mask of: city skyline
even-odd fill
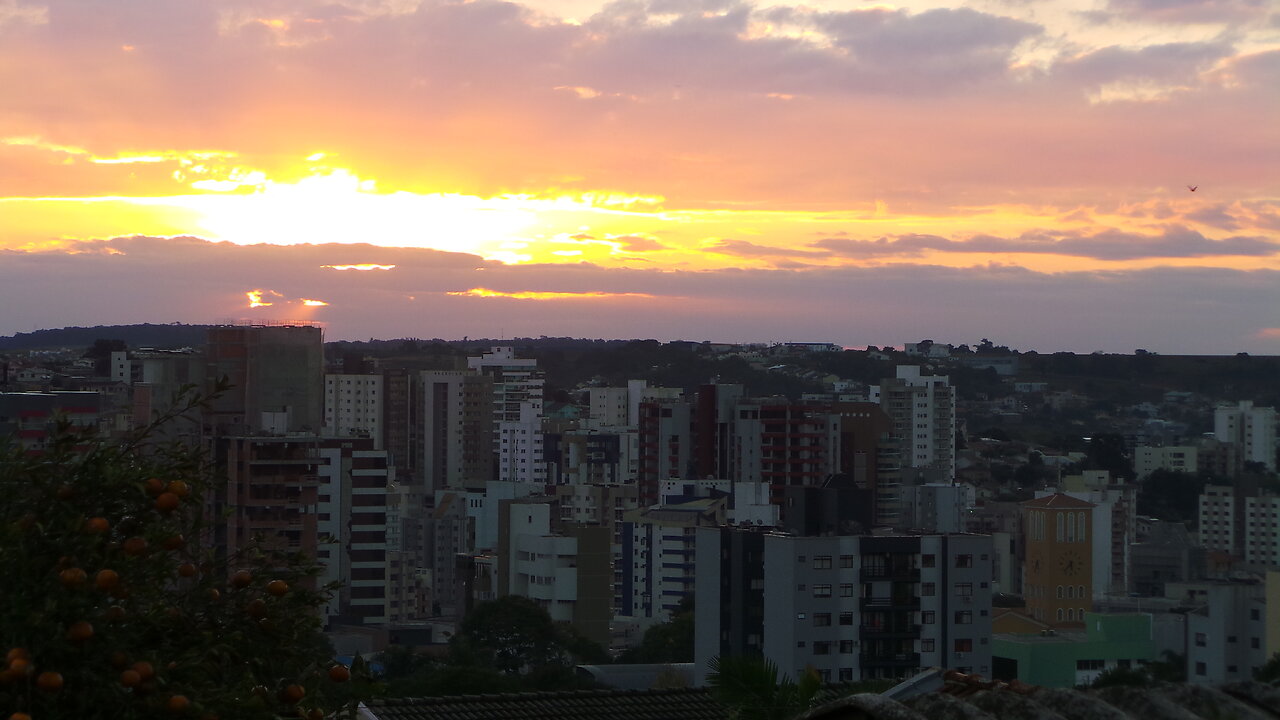
[[[1037,2],[914,0],[899,3],[593,2],[375,2],[92,3],[0,1],[0,86],[11,88],[0,107],[0,335],[47,327],[143,322],[306,319],[324,323],[329,339],[545,335],[733,341],[831,341],[854,347],[929,338],[959,343],[986,336],[1021,350],[1273,354],[1280,349],[1280,205],[1275,174],[1280,146],[1280,14],[1257,0],[1048,0]]]

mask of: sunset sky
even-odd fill
[[[144,322],[317,321],[330,339],[538,336],[896,344],[923,339],[972,344],[985,337],[1021,350],[1280,354],[1280,4],[1273,0],[938,0],[774,2],[719,0],[334,0],[0,0],[0,335],[46,327]]]

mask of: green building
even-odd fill
[[[1085,613],[1084,629],[1047,629],[1034,633],[995,633],[992,638],[993,677],[1004,680],[1018,679],[1030,684],[1048,687],[1068,688],[1092,683],[1103,671],[1118,667],[1135,667],[1157,659],[1151,615],[1145,613],[1115,614]]]

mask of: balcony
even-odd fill
[[[865,669],[870,666],[906,668],[914,668],[919,666],[921,656],[917,653],[905,653],[880,655],[869,653],[864,653],[859,656],[861,667]]]
[[[860,579],[864,582],[879,580],[916,581],[920,580],[920,568],[908,566],[891,566],[865,567],[860,569]]]
[[[899,595],[897,596],[869,597],[864,596],[860,600],[860,606],[862,610],[891,609],[907,610],[920,608],[920,597],[912,595]]]
[[[860,625],[860,636],[865,640],[918,638],[921,632],[921,626],[917,624],[904,623],[904,624],[870,625]]]

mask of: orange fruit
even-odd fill
[[[350,679],[351,675],[350,671],[345,665],[337,664],[330,667],[328,671],[328,675],[331,681],[336,682],[345,682]]]
[[[88,519],[85,523],[84,532],[90,534],[104,534],[110,530],[110,523],[104,517],[96,517]]]
[[[117,622],[124,619],[126,613],[123,607],[119,605],[113,605],[104,610],[104,616],[107,621],[112,622]]]
[[[305,690],[301,685],[295,684],[290,684],[280,691],[280,699],[287,704],[295,704],[301,701],[305,696]]]
[[[166,705],[167,710],[174,713],[181,713],[187,710],[190,706],[190,700],[185,696],[180,694],[172,696],[167,700]]]
[[[8,663],[19,658],[26,659],[30,659],[30,654],[25,648],[19,647],[14,647],[8,651],[5,658]]]
[[[31,715],[21,712],[16,712],[9,715],[9,720],[32,720]]]
[[[187,497],[190,491],[188,484],[184,481],[180,480],[175,480],[168,483],[166,490],[170,493],[172,493],[180,498],[184,498]]]
[[[181,534],[171,536],[165,539],[163,543],[164,550],[175,551],[183,547],[185,543],[185,539]]]
[[[75,487],[70,484],[64,484],[59,486],[56,493],[58,498],[65,501],[71,499],[75,494]]]
[[[194,577],[198,571],[196,566],[192,563],[187,562],[180,565],[177,570],[179,575],[186,578]]]
[[[277,579],[269,582],[266,587],[269,594],[276,597],[280,597],[284,595],[288,592],[288,584],[282,580]]]
[[[252,582],[253,576],[248,570],[240,570],[233,574],[230,581],[232,586],[237,589],[242,589],[249,586]]]
[[[78,621],[68,627],[66,634],[68,640],[74,642],[84,642],[90,639],[94,636],[94,629],[91,623],[84,621]]]
[[[245,609],[247,614],[251,617],[256,618],[263,618],[266,614],[266,604],[264,600],[260,598],[256,598],[247,604]]]
[[[119,574],[115,571],[111,569],[102,569],[95,575],[95,584],[98,589],[105,591],[109,590],[117,585],[119,581]]]
[[[325,716],[324,710],[317,708],[312,708],[307,714],[307,720],[323,720]]]
[[[63,676],[59,673],[50,671],[46,671],[39,674],[36,679],[36,685],[40,690],[51,693],[56,692],[62,689],[64,684]]]
[[[125,553],[131,556],[139,556],[145,553],[148,547],[147,542],[144,538],[135,536],[125,540],[122,546]]]
[[[150,662],[144,661],[138,661],[133,664],[131,668],[134,671],[139,675],[142,680],[148,680],[154,677],[154,668]]]
[[[127,669],[120,673],[120,682],[122,686],[130,688],[138,686],[142,680],[141,676],[135,669]]]
[[[83,569],[76,567],[64,569],[60,574],[60,580],[65,587],[74,588],[82,586],[87,580],[87,574]]]
[[[110,662],[115,669],[123,669],[129,664],[128,657],[126,654],[120,651],[115,651],[110,656]]]
[[[166,491],[157,496],[154,505],[156,509],[163,513],[169,513],[178,507],[181,503],[181,499],[177,494]]]
[[[9,661],[9,670],[17,676],[25,675],[31,668],[30,659],[18,657]]]
[[[146,480],[144,485],[147,493],[153,497],[157,496],[164,492],[166,488],[166,484],[162,479],[152,477]]]
[[[211,602],[216,602],[220,600],[221,596],[219,591],[215,588],[210,588],[208,591],[208,597]]]

